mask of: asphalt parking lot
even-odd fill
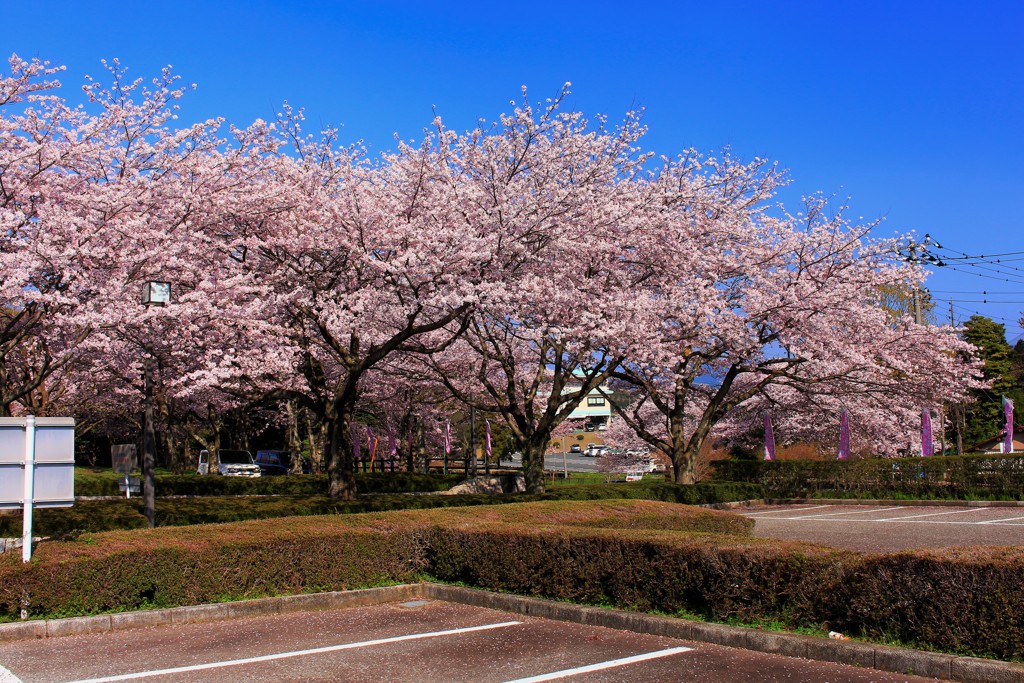
[[[919,548],[982,545],[1024,545],[1024,507],[924,506],[816,504],[811,503],[796,505],[769,505],[746,508],[739,513],[756,521],[754,535],[762,537],[809,541],[867,552],[887,552]]]
[[[224,621],[144,628],[108,633],[13,642],[0,645],[0,683],[144,680],[171,682],[223,680],[240,681],[309,681],[526,682],[557,680],[596,682],[726,681],[911,682],[931,679],[793,658],[671,638],[549,620],[442,601],[419,600],[317,612],[298,612]]]

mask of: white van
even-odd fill
[[[218,453],[218,474],[225,476],[250,477],[261,477],[261,469],[254,461],[252,455],[246,450],[233,450],[221,449]],[[202,450],[199,455],[199,461],[196,474],[204,475],[209,473],[209,450]]]

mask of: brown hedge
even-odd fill
[[[237,598],[351,588],[414,580],[424,575],[494,590],[674,614],[696,614],[711,620],[780,621],[792,627],[809,626],[951,652],[1009,659],[1024,659],[1024,548],[976,548],[869,555],[808,544],[750,537],[750,521],[731,514],[649,501],[554,502],[267,520],[228,524],[103,533],[74,542],[43,543],[31,564],[23,567],[15,553],[0,556],[0,614],[14,617],[27,593],[31,615],[77,614],[198,603]]]
[[[30,615],[81,614],[200,603],[260,596],[343,589],[414,580],[426,568],[422,539],[426,529],[437,524],[478,527],[524,523],[624,525],[681,530],[708,529],[729,533],[749,533],[750,523],[734,515],[649,501],[605,501],[499,505],[468,509],[421,510],[353,515],[297,517],[223,524],[100,533],[69,542],[46,542],[37,549],[31,564],[22,566],[18,552],[0,556],[0,617],[17,615],[27,594]]]

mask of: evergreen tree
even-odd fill
[[[965,418],[964,445],[969,450],[978,442],[998,435],[1003,425],[1001,396],[1013,396],[1014,382],[1012,374],[1014,349],[1007,343],[1005,336],[1005,326],[983,316],[974,315],[964,324],[964,339],[978,348],[978,357],[984,361],[983,374],[985,380],[993,383],[990,389],[973,391],[976,401],[966,407]]]

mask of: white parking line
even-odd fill
[[[413,640],[474,632],[502,628],[522,624],[518,621],[512,621],[492,624],[441,631],[420,633],[394,637],[329,646],[226,661],[139,672],[105,677],[78,680],[70,683],[103,683],[206,670],[297,657]]]
[[[16,676],[6,668],[0,665],[0,683],[22,683],[21,679]]]
[[[834,516],[846,515],[863,514],[901,509],[905,509],[906,505],[887,508],[870,508],[866,510],[862,510],[845,512],[838,512],[796,517],[781,518],[787,520],[800,520],[804,519],[827,520]]]
[[[1024,520],[1024,517],[1017,517],[1013,518],[1001,519],[985,521],[975,523],[980,525],[987,524],[996,524]],[[1010,524],[1010,526],[1020,526],[1015,524]]]
[[[832,505],[817,505],[819,506],[814,506],[802,508],[789,508],[774,510],[758,512],[742,513],[742,515],[748,517],[789,512],[803,512],[807,510],[832,507]]]
[[[958,510],[923,514],[903,516],[901,517],[872,520],[871,521],[885,522],[890,521],[900,521],[918,518],[943,515],[960,514],[968,512],[975,512],[981,510],[985,510],[988,508],[971,508],[969,509],[962,509]]]
[[[682,647],[677,647],[664,650],[612,660],[595,664],[538,675],[506,682],[507,683],[539,683],[602,670],[624,666],[635,663],[669,656],[685,652],[692,651],[692,648]]]

